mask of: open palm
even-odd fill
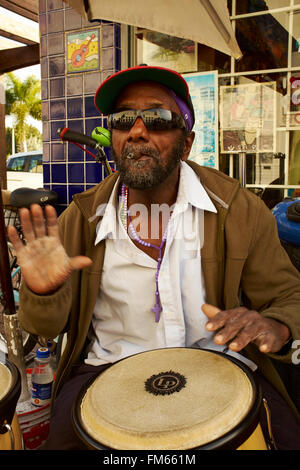
[[[15,227],[9,226],[8,230],[8,236],[16,251],[18,262],[21,268],[23,278],[29,288],[34,292],[38,294],[45,295],[50,294],[57,290],[67,279],[74,270],[81,269],[89,266],[92,262],[90,259],[84,256],[69,257],[61,243],[59,236],[57,218],[55,209],[51,206],[46,206],[45,211],[45,218],[42,209],[38,204],[33,204],[29,210],[24,208],[20,210],[20,217],[23,233],[26,241],[26,245],[21,241]]]

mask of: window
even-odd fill
[[[8,160],[7,165],[7,170],[12,171],[24,171],[25,163],[25,157],[15,157],[17,158],[12,158]]]
[[[43,172],[42,163],[42,155],[37,155],[28,157],[27,158],[29,162],[28,170],[27,171],[34,173],[41,173]]]
[[[161,33],[140,28],[137,28],[136,33],[136,63],[140,64],[144,63],[150,65],[161,66],[176,69],[179,73],[197,71],[197,43],[190,40],[174,37]]]
[[[159,65],[172,68],[183,74],[199,72],[217,72],[217,82],[215,92],[218,97],[219,169],[232,177],[239,178],[240,153],[237,140],[246,136],[247,143],[246,156],[246,186],[256,192],[275,187],[279,197],[300,197],[300,0],[228,0],[228,9],[231,16],[231,23],[243,55],[241,59],[237,60],[202,44],[193,45],[192,41],[176,38],[138,28],[134,30],[135,45],[134,64],[146,63],[150,65]],[[262,113],[257,126],[250,125],[246,115],[236,124],[224,110],[224,91],[225,87],[236,87],[236,97],[245,98],[246,111],[249,115],[249,102],[253,95],[252,112]],[[225,99],[228,112],[232,113],[234,103],[239,104],[233,94]],[[255,99],[268,89],[268,94],[259,104]],[[227,135],[223,131],[222,114],[228,119],[224,119]],[[227,142],[221,140],[225,134]]]

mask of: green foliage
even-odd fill
[[[39,130],[35,127],[31,125],[26,124],[26,133],[27,151],[38,150],[42,149],[42,135]],[[12,128],[7,126],[6,131],[6,140],[7,158],[13,153],[12,148]],[[15,136],[15,153],[22,151],[20,142],[18,136]]]
[[[33,144],[35,132],[33,126],[28,125],[27,120],[29,116],[37,120],[42,120],[41,89],[41,82],[33,76],[29,76],[23,82],[11,72],[6,74],[6,115],[11,115],[13,116],[15,132],[15,138],[17,143],[16,150],[21,151],[25,151],[25,149],[31,150],[33,149],[28,147],[36,144]],[[31,129],[31,132],[29,141],[28,129]],[[38,136],[37,142],[42,139]]]

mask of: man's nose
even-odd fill
[[[127,140],[130,141],[135,141],[142,140],[147,141],[149,140],[149,136],[148,131],[141,117],[138,117],[129,131],[128,134]]]

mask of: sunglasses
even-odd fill
[[[138,117],[141,117],[147,129],[151,131],[161,131],[180,128],[185,129],[186,127],[183,117],[172,111],[166,109],[154,108],[155,109],[140,110],[130,109],[117,112],[109,115],[108,118],[108,126],[109,130],[113,129],[120,130],[130,130]]]

